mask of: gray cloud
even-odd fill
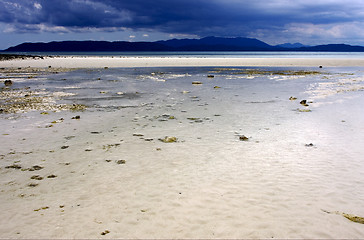
[[[133,0],[62,0],[0,0],[0,21],[11,26],[12,31],[19,32],[65,31],[72,32],[87,31],[87,29],[98,29],[104,31],[112,29],[124,29],[152,31],[175,34],[186,34],[204,36],[210,35],[229,36],[256,36],[267,37],[289,32],[289,34],[298,34],[299,27],[292,26],[319,26],[329,32],[329,26],[342,26],[350,24],[357,26],[364,22],[364,7],[361,0],[342,1],[338,0],[275,0],[271,1],[261,0]]]

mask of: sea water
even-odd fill
[[[51,205],[53,200],[74,207],[80,205],[77,212],[66,209],[65,214],[30,222],[32,212],[18,219],[14,217],[0,224],[9,238],[10,221],[16,221],[18,225],[31,226],[23,230],[24,236],[44,236],[63,237],[72,232],[74,237],[95,237],[92,231],[76,233],[77,226],[82,225],[82,229],[99,229],[94,226],[110,229],[116,237],[235,238],[360,238],[364,236],[362,225],[330,212],[344,212],[364,217],[364,164],[363,137],[364,116],[361,106],[364,83],[364,72],[359,68],[236,68],[199,67],[195,68],[174,67],[170,68],[120,68],[84,69],[32,78],[14,79],[14,88],[26,87],[52,97],[56,104],[82,104],[88,107],[84,112],[61,111],[42,114],[38,111],[0,115],[2,139],[2,196],[15,196],[24,193],[29,204],[40,200],[43,205]],[[15,162],[22,165],[42,164],[49,173],[56,171],[59,178],[48,184],[42,183],[32,190],[23,187],[30,180],[21,180],[21,171],[11,171],[3,168]],[[1,211],[18,216],[20,209],[27,212],[23,203],[15,197],[17,206],[5,205]],[[44,220],[69,231],[64,233],[42,228]],[[160,139],[175,137],[177,142],[163,143]],[[114,162],[120,159],[127,161],[123,169]],[[77,213],[86,216],[76,225]],[[61,117],[63,122],[50,124]],[[78,114],[80,119],[71,119]]]

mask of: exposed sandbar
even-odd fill
[[[249,58],[197,57],[51,57],[53,58],[46,57],[43,59],[20,59],[4,61],[0,61],[0,67],[36,67],[41,68],[50,66],[60,68],[87,68],[116,67],[190,67],[194,66],[198,67],[211,66],[255,66],[278,67],[292,66],[293,67],[315,67],[319,66],[334,67],[341,67],[350,66],[357,67],[364,66],[364,58]]]

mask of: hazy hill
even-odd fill
[[[105,51],[115,52],[132,51],[322,51],[345,52],[364,52],[364,47],[358,46],[354,46],[343,44],[335,44],[312,46],[304,46],[299,43],[289,44],[289,43],[273,46],[254,38],[244,38],[240,37],[234,38],[208,37],[200,39],[173,39],[164,41],[148,42],[137,42],[117,41],[113,42],[103,41],[67,41],[43,43],[23,43],[5,50],[5,52],[82,52]]]

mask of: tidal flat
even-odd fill
[[[331,238],[359,239],[364,237],[363,219],[364,185],[364,113],[362,109],[364,85],[364,73],[360,67],[198,67],[100,68],[58,68],[51,66],[44,68],[0,68],[0,137],[2,146],[0,150],[0,237],[8,238]]]

